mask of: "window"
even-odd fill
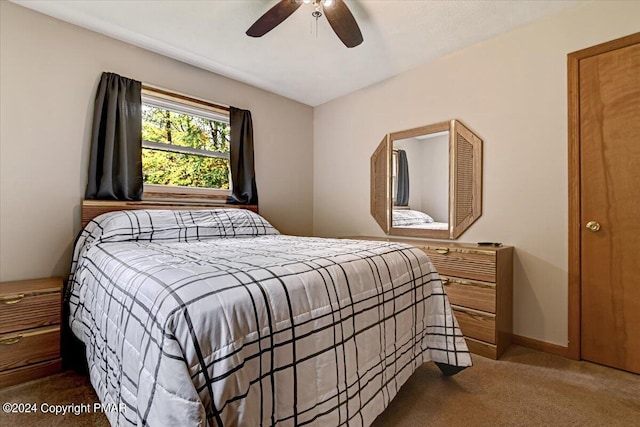
[[[158,90],[144,88],[142,94],[142,161],[145,198],[162,197],[184,197],[225,198],[231,187],[229,160],[229,139],[230,131],[228,111],[208,103]]]

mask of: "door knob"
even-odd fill
[[[586,224],[586,228],[591,231],[594,232],[595,232],[599,231],[601,227],[599,223],[596,221],[590,221]]]

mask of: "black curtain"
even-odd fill
[[[234,107],[230,107],[230,164],[232,180],[232,194],[227,198],[227,203],[234,204],[239,204],[258,205],[258,200],[254,165],[253,134],[252,121],[250,111],[239,109]]]
[[[141,200],[143,189],[141,123],[141,82],[126,78],[113,73],[102,73],[95,100],[88,179],[85,198],[92,199]]]
[[[397,150],[398,159],[397,172],[397,183],[396,206],[407,206],[409,199],[409,178],[408,163],[406,153],[404,150]]]

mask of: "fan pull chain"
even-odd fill
[[[322,15],[322,13],[320,12],[318,4],[316,2],[315,6],[316,8],[312,14],[312,15],[315,19],[315,27],[316,39],[318,36],[318,21],[319,19]]]

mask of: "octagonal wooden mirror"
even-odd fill
[[[444,122],[387,134],[371,157],[371,214],[386,234],[403,236],[447,239],[456,239],[480,217],[482,212],[482,140],[458,120]]]

